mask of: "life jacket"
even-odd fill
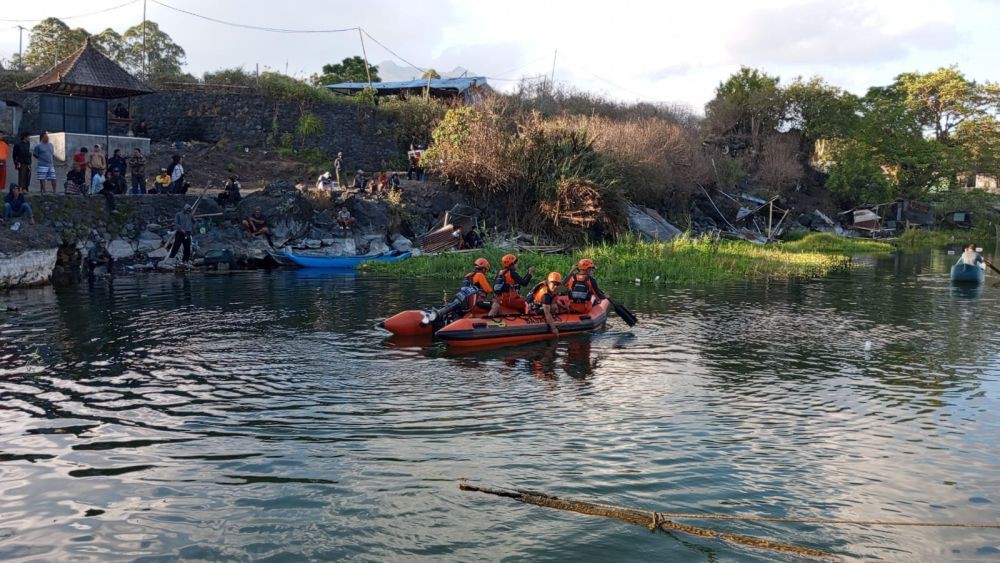
[[[495,294],[499,294],[512,291],[516,292],[519,291],[520,287],[513,278],[509,269],[503,268],[498,273],[493,282],[493,290]]]
[[[575,274],[569,278],[569,283],[565,284],[569,287],[569,296],[571,301],[576,302],[584,302],[588,301],[592,295],[596,296],[596,292],[593,287],[590,276],[583,274]]]
[[[545,295],[549,294],[550,292],[546,281],[541,281],[534,286],[531,291],[531,301],[528,305],[534,310],[540,310],[543,304],[542,302]]]

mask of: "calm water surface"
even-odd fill
[[[944,274],[955,257],[928,255],[871,259],[869,267],[828,279],[688,288],[651,285],[609,288],[639,314],[641,324],[630,331],[617,319],[602,333],[566,338],[559,342],[455,355],[440,345],[389,341],[373,324],[400,309],[438,302],[449,287],[300,271],[134,277],[70,288],[17,291],[0,299],[20,310],[0,315],[0,560],[409,560],[615,560],[770,561],[783,556],[680,535],[655,534],[623,523],[541,508],[457,490],[460,477],[667,511],[841,518],[1000,521],[1000,288],[954,290]],[[825,549],[850,558],[893,560],[996,560],[1000,555],[999,530],[859,527],[699,521],[692,524]]]

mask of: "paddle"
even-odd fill
[[[983,260],[986,264],[989,267],[996,273],[1000,274],[1000,270],[996,267],[990,262],[984,258],[983,259]]]
[[[609,297],[607,299],[618,315],[627,325],[631,327],[637,325],[637,319],[633,313],[624,306],[615,302]]]

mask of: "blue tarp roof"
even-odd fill
[[[429,85],[432,90],[453,90],[457,92],[463,92],[475,86],[487,86],[487,77],[472,77],[430,79]],[[428,87],[428,80],[412,80],[410,81],[386,82],[372,83],[372,87],[377,90],[399,90],[420,89]],[[345,82],[325,85],[329,90],[360,90],[368,87],[368,82]]]

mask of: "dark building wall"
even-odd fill
[[[343,151],[351,165],[371,170],[405,159],[405,151],[394,136],[394,124],[370,108],[361,108],[353,104],[320,104],[300,101],[278,100],[255,94],[226,93],[206,91],[164,91],[132,99],[133,124],[143,118],[146,122],[153,142],[196,141],[214,143],[222,141],[237,147],[277,146],[285,133],[291,135],[293,148],[298,149],[305,147],[319,149],[333,159],[338,151]],[[21,129],[38,133],[38,96],[32,93],[0,92],[0,98],[17,102],[23,106]],[[304,139],[296,136],[296,126],[304,113],[315,115],[321,124],[322,134]],[[127,104],[124,100],[109,100],[109,108],[120,102]],[[112,126],[111,134],[125,134]]]
[[[224,140],[231,145],[253,147],[280,144],[283,135],[291,135],[293,148],[309,147],[319,149],[333,158],[337,151],[344,151],[350,161],[370,170],[404,156],[393,133],[393,124],[372,110],[351,104],[319,104],[297,101],[277,100],[258,95],[225,93],[178,91],[158,93],[133,100],[134,119],[145,119],[152,141],[189,141],[218,142]],[[295,133],[299,120],[306,113],[316,116],[322,126],[322,134],[302,139]]]

